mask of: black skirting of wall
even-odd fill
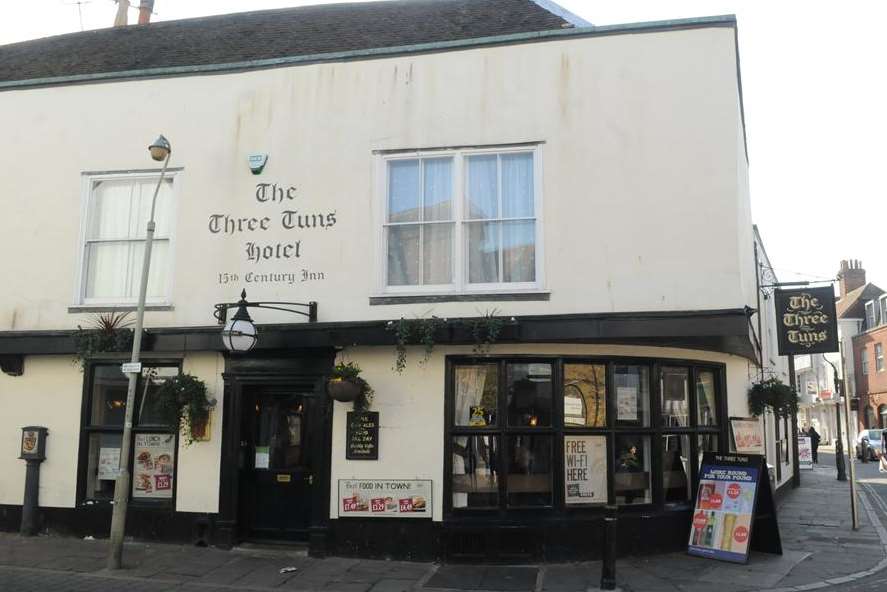
[[[532,524],[512,522],[473,521],[440,523],[426,520],[399,519],[339,519],[330,521],[327,540],[329,554],[340,556],[386,558],[417,561],[438,560],[453,562],[510,563],[530,561],[572,561],[601,559],[603,545],[603,518],[599,517],[573,520],[541,521]],[[687,509],[659,513],[652,515],[628,513],[619,516],[617,550],[619,556],[652,554],[685,550],[689,534],[691,511]]]
[[[141,540],[206,545],[213,544],[213,526],[216,515],[199,513],[173,512],[166,508],[158,508],[130,506],[126,526],[126,535]],[[38,523],[39,531],[66,536],[108,538],[112,513],[110,505],[104,504],[72,508],[39,508],[38,513]],[[19,531],[21,518],[21,506],[0,505],[0,530],[9,531]]]

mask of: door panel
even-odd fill
[[[241,450],[241,518],[245,537],[291,540],[306,540],[311,511],[311,491],[314,475],[311,461],[309,431],[315,406],[312,395],[277,387],[273,389],[255,389],[244,397]]]

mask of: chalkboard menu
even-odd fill
[[[379,428],[379,412],[360,411],[362,412],[347,412],[346,441],[346,460],[378,460]]]

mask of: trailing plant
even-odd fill
[[[129,312],[108,312],[95,315],[87,327],[79,325],[73,336],[75,351],[74,363],[79,364],[82,372],[88,359],[101,352],[125,352],[131,350],[134,336],[133,330],[129,328],[131,324]]]
[[[353,407],[355,411],[366,411],[371,407],[374,396],[374,391],[367,381],[360,376],[361,371],[360,366],[353,362],[344,363],[340,361],[333,369],[330,375],[330,381],[345,381],[353,383],[359,387],[359,393],[353,402]]]
[[[154,394],[157,410],[162,416],[178,423],[188,445],[196,441],[200,434],[194,434],[194,427],[201,425],[205,426],[208,420],[211,406],[207,398],[207,388],[205,383],[195,376],[188,374],[182,374],[165,380],[158,387]]]
[[[485,354],[489,352],[493,344],[495,344],[506,322],[504,318],[498,316],[498,309],[490,309],[480,317],[475,319],[466,319],[465,323],[472,336],[474,342],[473,351],[476,354]]]
[[[435,337],[436,332],[446,325],[446,320],[435,316],[424,318],[409,319],[402,317],[398,320],[389,322],[386,329],[394,332],[396,341],[395,348],[396,354],[394,370],[400,374],[406,367],[406,347],[410,345],[422,345],[424,350],[424,358],[420,363],[427,362],[436,345]]]
[[[777,377],[773,377],[753,383],[748,393],[748,404],[750,412],[756,417],[764,414],[767,408],[771,409],[775,416],[779,418],[786,418],[796,413],[798,409],[798,399],[796,391],[790,386],[785,384]]]

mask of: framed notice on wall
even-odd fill
[[[749,418],[731,417],[730,420],[733,448],[734,452],[745,454],[765,454],[763,434],[760,421],[756,418]]]
[[[378,460],[379,454],[379,413],[367,411],[347,412],[346,421],[346,460]]]
[[[175,467],[175,447],[176,439],[174,434],[166,433],[139,433],[135,435],[134,441],[132,497],[139,499],[171,499],[173,495],[173,490]]]
[[[607,500],[607,445],[605,436],[578,435],[574,436],[566,435],[564,439],[564,495],[566,504],[605,504]]]
[[[700,470],[698,490],[692,518],[687,551],[692,555],[739,563],[747,563],[750,548],[782,555],[781,542],[771,488],[763,457],[759,455],[721,455],[711,452],[705,452]]]

